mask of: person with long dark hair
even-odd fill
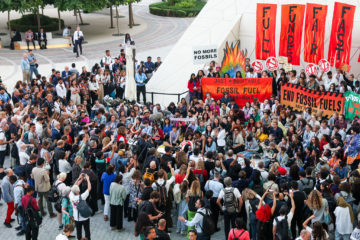
[[[198,98],[199,96],[200,87],[200,83],[196,77],[194,73],[192,73],[190,78],[188,82],[189,97],[190,103],[194,98]]]

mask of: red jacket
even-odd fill
[[[24,209],[27,209],[28,207],[29,201],[31,197],[32,199],[31,203],[34,210],[36,211],[40,210],[39,209],[37,202],[35,198],[26,194],[26,195],[23,196],[21,200],[22,204],[22,207],[23,205]]]
[[[194,81],[190,79],[188,82],[188,88],[190,93],[193,93],[194,91],[194,87],[198,88],[198,89],[200,88],[200,84],[198,80],[194,80],[196,81],[196,84],[194,84]]]

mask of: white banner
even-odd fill
[[[203,46],[193,47],[193,63],[197,65],[198,64],[210,63],[212,61],[218,62],[218,50],[216,45],[211,45],[209,46]]]

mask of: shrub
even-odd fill
[[[206,3],[206,2],[195,0],[182,0],[184,1],[178,3],[174,6],[169,5],[169,2],[162,2],[151,4],[149,7],[150,13],[155,15],[173,17],[192,17],[197,16]],[[191,6],[192,2],[195,5]]]
[[[35,14],[26,14],[28,15],[23,15],[21,18],[12,20],[10,21],[11,25],[12,28],[18,30],[16,31],[25,32],[29,29],[30,29],[34,32],[38,32],[37,23],[37,18]],[[40,26],[45,29],[43,30],[46,32],[57,31],[58,29],[58,19],[56,18],[51,18],[47,16],[43,15],[40,15]],[[61,18],[61,28],[64,28],[64,22]]]
[[[177,2],[175,6],[181,8],[191,8],[195,6],[195,0],[184,0],[178,3]]]

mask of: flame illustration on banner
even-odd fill
[[[234,46],[232,42],[230,47],[227,41],[225,46],[224,53],[224,57],[222,61],[221,69],[221,73],[222,77],[225,73],[229,73],[230,77],[235,77],[237,71],[241,71],[242,72],[242,76],[245,77],[245,60],[247,57],[247,49],[243,50],[240,50],[240,41],[238,40]]]

